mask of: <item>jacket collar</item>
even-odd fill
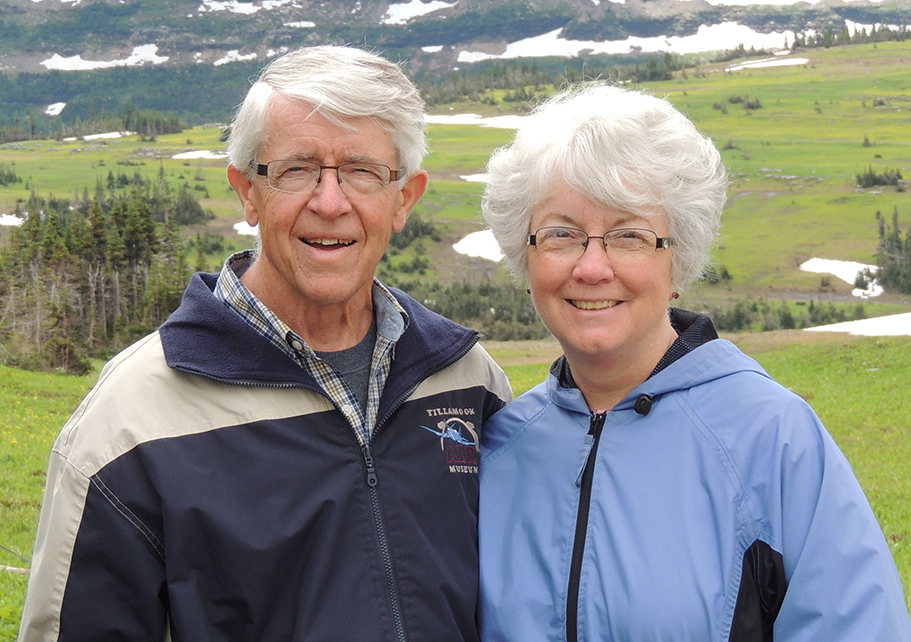
[[[670,323],[679,336],[674,342],[656,366],[649,377],[653,377],[672,363],[707,342],[719,338],[710,318],[705,315],[685,310],[674,308],[669,308]],[[564,354],[551,365],[550,372],[564,388],[577,388]]]
[[[315,381],[286,354],[265,340],[213,294],[218,274],[196,273],[191,279],[179,307],[159,329],[166,361],[171,368],[237,385],[300,386],[319,389]],[[388,288],[409,316],[409,324],[396,346],[396,351],[380,410],[387,405],[387,397],[397,398],[410,392],[426,377],[446,367],[468,352],[477,341],[477,333],[452,322],[426,309],[400,290]]]
[[[719,338],[709,317],[693,312],[670,308],[671,324],[679,334],[677,339],[647,379],[628,395],[614,410],[632,409],[637,399],[645,394],[656,399],[665,393],[685,389],[741,371],[752,371],[768,376],[759,364],[743,353],[731,342]],[[561,356],[551,366],[547,384],[550,396],[556,403],[569,409],[580,409],[588,413],[588,408],[574,380],[565,356]]]

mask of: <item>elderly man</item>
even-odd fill
[[[478,344],[476,334],[430,312],[405,295],[386,288],[373,277],[392,233],[400,231],[425,189],[423,102],[400,68],[377,56],[350,48],[318,47],[295,51],[271,63],[250,90],[235,119],[230,137],[228,178],[239,197],[249,224],[259,226],[259,250],[231,256],[220,274],[195,274],[180,307],[160,329],[108,363],[97,384],[64,428],[53,449],[20,640],[273,640],[476,640],[478,443],[479,425],[511,397],[505,376]]]

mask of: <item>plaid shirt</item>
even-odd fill
[[[395,345],[407,327],[408,319],[407,314],[394,297],[378,280],[374,280],[372,297],[377,324],[377,336],[371,365],[366,410],[362,411],[357,399],[345,381],[330,364],[320,359],[304,340],[268,308],[240,281],[239,277],[253,263],[254,251],[246,250],[230,256],[224,263],[213,294],[239,316],[259,334],[286,354],[314,378],[327,396],[350,423],[362,444],[369,443],[375,426],[380,398],[391,367]]]

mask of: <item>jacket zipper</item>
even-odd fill
[[[567,642],[578,642],[578,618],[579,596],[584,548],[589,517],[593,475],[599,442],[606,417],[606,413],[596,413],[591,416],[590,427],[588,434],[593,441],[582,475],[579,504],[574,539],[568,585],[566,623]]]
[[[404,618],[401,605],[390,552],[377,489],[378,481],[371,448],[369,444],[364,444],[361,435],[357,430],[353,430],[358,442],[362,444],[361,449],[366,469],[366,479],[374,523],[376,530],[392,613],[393,624],[397,642],[408,642],[404,627]],[[323,390],[306,385],[293,383],[285,384],[272,384],[260,382],[250,382],[242,380],[231,380],[221,379],[208,375],[201,375],[214,380],[243,387],[288,388],[298,388],[307,389],[322,395],[332,401]],[[389,417],[402,402],[400,401],[384,418]],[[379,421],[374,429],[374,436],[379,425]]]
[[[366,481],[381,553],[381,558],[388,590],[396,638],[400,642],[408,642],[404,627],[404,619],[390,552],[377,489],[378,481],[372,453],[369,443],[365,443],[361,449],[366,469]],[[376,436],[380,427],[404,402],[417,387],[418,383],[400,396],[397,402],[393,404],[383,417],[378,417],[373,430],[372,437]],[[421,380],[422,381],[450,366],[466,355],[477,342],[476,338],[452,358],[425,375]],[[361,436],[355,431],[360,442]]]
[[[403,623],[404,619],[391,557],[380,505],[377,487],[378,479],[374,465],[373,455],[369,444],[365,444],[361,450],[366,465],[366,481],[372,509],[374,522],[378,538],[382,562],[387,586],[396,638],[400,642],[406,642],[407,638]]]

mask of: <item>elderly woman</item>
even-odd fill
[[[778,384],[730,342],[718,338],[708,317],[668,307],[679,291],[700,276],[706,264],[725,200],[726,177],[718,151],[666,100],[599,84],[566,91],[535,110],[511,142],[490,160],[483,210],[514,275],[527,283],[538,313],[564,349],[545,380],[485,423],[482,440],[480,521],[482,637],[486,640],[768,641],[911,640],[911,629],[900,582],[889,548],[850,466],[808,404]]]

